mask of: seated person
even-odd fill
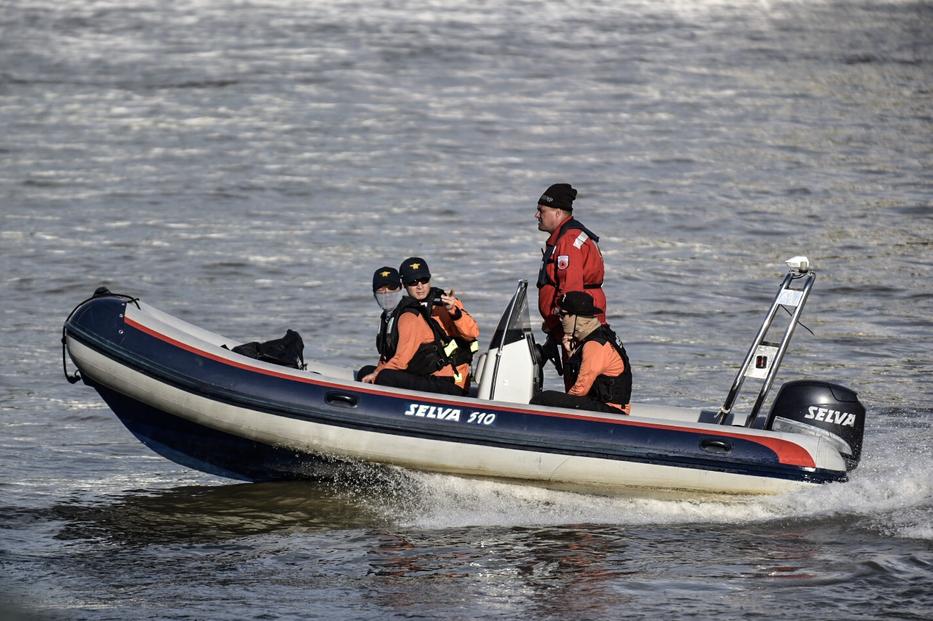
[[[473,354],[478,348],[479,327],[456,297],[430,285],[431,276],[427,263],[419,257],[412,257],[403,262],[399,270],[407,294],[390,315],[388,321],[391,326],[382,354],[387,360],[378,364],[373,372],[361,377],[363,382],[440,393],[462,395],[467,393],[470,378],[469,372]]]
[[[583,291],[573,291],[565,294],[560,301],[559,315],[564,335],[562,344],[568,360],[564,365],[565,381],[568,387],[566,394],[558,391],[542,391],[531,400],[530,404],[628,414],[630,410],[632,375],[626,351],[608,325],[601,325],[598,317],[602,311],[594,305],[592,296]]]
[[[380,356],[379,362],[384,363],[387,359],[384,355],[386,341],[390,332],[390,315],[402,298],[401,281],[398,271],[392,267],[384,266],[374,271],[372,284],[374,297],[382,310],[380,321],[380,327],[376,341],[376,346]],[[376,365],[366,365],[357,372],[356,378],[362,378],[376,370]]]

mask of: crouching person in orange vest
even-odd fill
[[[560,301],[559,315],[564,335],[561,343],[568,360],[564,365],[565,380],[568,387],[566,394],[558,391],[542,391],[531,400],[530,404],[628,414],[630,410],[630,400],[632,385],[632,374],[627,353],[609,326],[601,324],[599,318],[603,310],[595,307],[592,296],[585,292],[573,291],[565,294]]]

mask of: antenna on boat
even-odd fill
[[[751,427],[773,382],[793,334],[815,279],[815,273],[811,270],[808,258],[804,256],[795,256],[785,262],[789,269],[748,353],[734,380],[728,395],[716,418],[716,423],[725,424],[747,377],[763,380],[759,393],[745,423],[745,427]],[[777,312],[782,307],[791,314],[791,318],[779,342],[768,342],[766,338]]]

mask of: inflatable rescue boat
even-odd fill
[[[634,488],[733,493],[778,493],[806,485],[845,481],[860,459],[865,410],[852,390],[821,380],[792,381],[781,386],[766,414],[760,412],[816,276],[802,256],[794,259],[721,408],[702,409],[632,404],[631,416],[528,405],[542,386],[542,359],[531,328],[525,281],[520,282],[494,333],[487,351],[475,360],[472,396],[456,397],[359,383],[351,370],[311,361],[298,370],[240,355],[228,349],[236,342],[162,312],[134,297],[112,293],[102,288],[74,309],[63,326],[63,347],[78,370],[65,376],[93,387],[130,431],[147,447],[175,462],[214,475],[248,481],[318,478],[341,464],[362,462],[473,477],[489,477],[602,493],[630,491]],[[735,405],[747,379],[760,387],[744,413]],[[780,331],[775,322],[778,309],[788,310],[785,329],[773,343],[767,334]]]

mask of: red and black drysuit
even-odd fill
[[[559,343],[563,337],[558,313],[559,302],[565,293],[572,291],[584,291],[591,295],[595,306],[603,311],[597,316],[601,324],[606,324],[606,299],[602,287],[604,276],[604,263],[597,244],[599,237],[570,215],[552,232],[543,251],[542,264],[537,282],[539,310],[544,321],[544,331],[555,341]]]

